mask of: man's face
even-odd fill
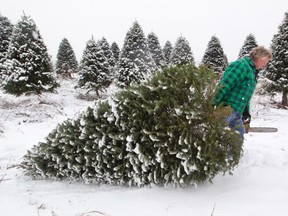
[[[261,69],[265,68],[265,67],[269,61],[270,59],[266,57],[258,59],[254,62],[256,69]]]

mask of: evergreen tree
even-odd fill
[[[219,40],[216,36],[212,36],[210,41],[209,42],[206,50],[203,57],[201,64],[204,65],[209,68],[213,69],[217,75],[221,74],[226,68],[228,64],[226,55],[224,53],[223,49]]]
[[[284,106],[288,106],[287,96],[288,92],[288,12],[286,12],[282,23],[279,27],[278,29],[278,33],[274,35],[272,42],[272,47],[271,45],[273,57],[269,64],[268,63],[267,72],[267,78],[271,80],[272,81],[269,87],[269,90],[280,92],[282,93],[282,105]]]
[[[45,141],[32,148],[25,156],[21,166],[25,169],[26,174],[39,178],[68,178],[74,180],[79,180],[89,183],[93,182],[120,185],[135,185],[140,186],[150,184],[172,184],[176,186],[185,186],[208,180],[212,180],[214,176],[221,172],[231,171],[239,162],[241,154],[241,140],[239,134],[227,129],[226,122],[220,115],[210,115],[215,112],[211,102],[214,89],[213,72],[203,68],[198,69],[191,65],[186,65],[179,68],[167,68],[156,75],[151,80],[139,85],[134,85],[129,88],[119,92],[106,100],[98,101],[95,108],[89,108],[74,120],[69,119],[56,127],[47,137]]]
[[[75,54],[69,42],[65,37],[61,42],[58,51],[57,56],[56,69],[56,73],[64,77],[68,77],[71,78],[71,74],[77,72],[78,72],[78,62],[77,62]]]
[[[116,63],[115,59],[109,44],[107,40],[103,37],[99,42],[104,54],[104,55],[106,58],[111,68],[111,71],[113,71],[114,66],[115,68]]]
[[[2,88],[8,93],[18,96],[25,93],[28,94],[33,93],[40,94],[43,92],[53,92],[58,85],[53,76],[53,68],[50,57],[48,54],[46,46],[44,43],[39,31],[36,26],[35,22],[28,16],[24,15],[20,21],[15,26],[12,34],[7,56],[7,60],[3,63],[4,69]]]
[[[169,41],[167,41],[164,46],[163,49],[163,51],[166,62],[167,65],[171,64],[170,60],[172,51],[173,49],[172,43]]]
[[[1,70],[1,66],[3,63],[5,61],[8,50],[9,44],[11,39],[13,28],[13,26],[7,17],[5,17],[0,14],[0,71],[3,71]],[[1,76],[1,72],[0,73],[0,77]],[[1,78],[0,79],[1,81]]]
[[[108,87],[111,83],[110,69],[110,65],[106,58],[103,50],[101,46],[101,42],[98,40],[97,44],[93,38],[87,42],[86,47],[83,53],[82,59],[80,63],[80,69],[79,74],[78,85],[75,87],[87,90],[87,93],[94,90],[99,97],[99,91],[103,90]]]
[[[114,41],[111,45],[111,50],[113,54],[114,58],[116,62],[116,65],[118,63],[120,54],[120,49],[117,43],[115,42]]]
[[[246,38],[242,47],[240,50],[238,57],[239,59],[249,55],[250,51],[254,48],[258,46],[257,42],[256,41],[255,36],[253,34],[249,34]]]
[[[187,39],[181,36],[177,40],[171,54],[171,64],[174,65],[181,65],[190,64],[194,64],[194,58],[192,53],[191,48]]]
[[[127,33],[124,43],[123,48],[121,52],[119,61],[118,70],[119,71],[117,85],[121,87],[126,87],[132,82],[139,83],[147,77],[151,76],[156,70],[156,66],[154,60],[153,60],[147,44],[147,41],[141,27],[138,22],[134,22],[132,26]]]
[[[147,37],[148,47],[154,61],[157,67],[160,69],[164,68],[166,65],[165,58],[161,47],[160,44],[159,40],[155,33],[151,32]]]

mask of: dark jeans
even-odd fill
[[[242,120],[242,116],[235,111],[233,110],[231,114],[227,117],[227,120],[229,127],[233,129],[239,133],[242,139],[243,142],[244,139],[244,133],[245,131],[244,126]]]

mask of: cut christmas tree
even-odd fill
[[[152,184],[163,185],[172,184],[176,186],[186,186],[209,180],[210,181],[219,173],[231,172],[238,163],[242,152],[242,142],[240,136],[226,125],[225,118],[219,118],[220,113],[216,114],[211,101],[214,90],[214,81],[213,72],[203,68],[197,68],[192,65],[183,65],[185,66],[168,68],[157,74],[150,80],[138,85],[134,85],[115,94],[105,100],[99,101],[95,107],[90,107],[76,119],[69,119],[59,125],[47,136],[46,141],[35,146],[25,155],[22,164],[26,174],[38,178],[48,178],[80,180],[86,183],[92,183],[135,186],[140,186]]]

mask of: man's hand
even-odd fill
[[[245,133],[248,133],[250,128],[251,116],[250,114],[245,116],[243,114],[242,119],[244,125],[245,131]]]
[[[245,129],[245,133],[248,133],[250,128],[251,116],[250,114],[248,105],[247,105],[244,110],[242,117],[243,124]]]
[[[214,112],[213,114],[217,119],[221,119],[229,116],[232,112],[233,111],[231,107],[229,106],[225,106],[221,105],[217,107],[214,107]]]

